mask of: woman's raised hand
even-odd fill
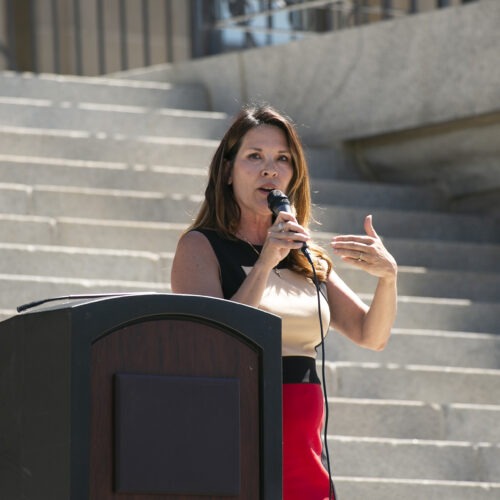
[[[372,215],[367,215],[364,222],[364,227],[366,235],[340,235],[333,238],[331,243],[334,253],[340,257],[343,261],[353,265],[379,278],[394,278],[397,273],[397,264],[394,258],[385,247],[381,239],[376,232],[373,226]]]

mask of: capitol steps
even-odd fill
[[[209,109],[207,92],[203,86],[196,83],[180,85],[174,85],[169,83],[138,81],[100,77],[88,77],[64,75],[25,73],[21,74],[6,71],[1,74],[1,97],[5,98],[46,100],[55,103],[66,102],[71,103],[89,102],[98,104],[115,105],[130,105],[148,107],[156,109],[167,108],[205,111]]]
[[[191,216],[198,209],[201,199],[200,195],[162,191],[153,185],[150,190],[127,190],[110,188],[69,186],[65,185],[6,183],[1,182],[0,189],[2,196],[0,204],[0,213],[8,213],[14,206],[17,213],[28,215],[44,215],[53,216],[61,214],[76,217],[85,216],[91,204],[98,210],[101,218],[111,219],[189,222]],[[500,243],[499,221],[477,215],[440,213],[398,209],[380,209],[372,207],[375,228],[385,237],[426,239],[463,242]],[[362,221],[367,213],[367,209],[332,205],[323,205],[315,210],[319,224],[314,224],[312,229],[335,233],[358,232],[363,231]],[[116,203],[109,203],[106,197],[112,197]],[[140,205],[141,214],[133,211]],[[201,184],[198,193],[204,189]],[[60,209],[61,205],[66,206],[65,210]],[[183,200],[182,206],[178,200]]]
[[[347,177],[336,150],[308,148],[317,223],[312,227],[315,240],[326,246],[334,233],[362,233],[364,215],[372,212],[376,229],[400,264],[400,308],[392,338],[384,352],[371,352],[353,345],[339,334],[330,331],[326,344],[325,380],[329,391],[329,441],[339,500],[433,500],[481,500],[497,498],[500,493],[498,429],[500,373],[500,338],[497,323],[500,316],[500,240],[499,221],[485,216],[450,213],[440,187],[387,185],[360,181],[358,172]],[[230,118],[211,109],[205,90],[197,84],[185,86],[111,79],[22,75],[0,74],[0,246],[0,320],[15,313],[15,306],[45,297],[106,292],[168,292],[171,263],[178,237],[197,211],[203,192],[208,163],[220,136]],[[367,301],[371,300],[374,280],[334,259],[336,271]]]

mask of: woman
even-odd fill
[[[364,304],[337,275],[326,252],[311,242],[308,227],[311,211],[310,189],[306,162],[301,142],[291,121],[268,105],[243,108],[224,136],[211,162],[204,202],[193,224],[180,238],[172,267],[171,283],[173,292],[219,297],[254,306],[282,317],[283,390],[283,500],[324,500],[334,497],[330,491],[330,478],[321,461],[321,441],[320,436],[324,407],[320,381],[315,368],[316,348],[321,342],[318,302],[311,266],[301,250],[305,242],[308,246],[321,288],[321,315],[323,325],[333,327],[361,346],[376,350],[382,350],[388,340],[396,312],[396,262],[385,248],[373,227],[371,216],[365,218],[365,236],[336,236],[331,243],[334,253],[347,262],[378,277],[378,284],[370,307]],[[268,195],[271,190],[281,190],[289,198],[294,214],[283,210],[275,217],[268,207]]]

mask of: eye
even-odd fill
[[[286,155],[281,155],[280,157],[279,155],[278,161],[284,162],[288,162],[290,161],[290,157]]]
[[[248,156],[249,159],[253,159],[257,160],[261,158],[260,154],[256,152],[252,153],[251,152]]]

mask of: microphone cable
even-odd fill
[[[322,294],[318,280],[314,264],[307,244],[304,242],[301,249],[302,252],[310,264],[313,274],[313,281],[316,288],[318,304],[318,311],[321,334],[321,339],[322,353],[321,357],[322,361],[322,371],[323,393],[325,408],[324,437],[324,447],[326,458],[330,484],[329,491],[329,500],[338,500],[336,495],[331,473],[331,469],[327,438],[327,432],[329,413],[328,400],[326,387],[325,364],[324,331],[321,314],[321,299],[320,294]],[[274,216],[273,223],[278,214],[282,211],[293,214],[290,202],[286,194],[279,190],[273,188],[267,196],[268,206]]]
[[[313,280],[316,290],[318,306],[318,317],[320,326],[321,342],[321,370],[323,395],[325,407],[325,416],[323,434],[324,448],[327,465],[327,469],[329,477],[329,500],[338,500],[333,481],[331,471],[331,466],[329,450],[327,438],[328,434],[329,409],[326,382],[326,370],[325,366],[326,362],[325,349],[324,343],[325,337],[321,311],[321,294],[327,300],[320,288],[320,284],[317,277],[316,270],[307,245],[301,249],[306,257],[311,267],[313,274]]]

